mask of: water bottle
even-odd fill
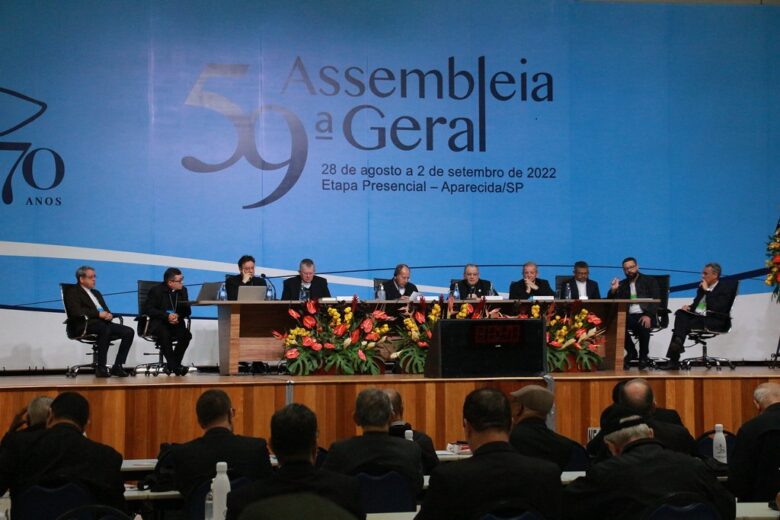
[[[723,424],[715,424],[715,433],[713,439],[713,458],[719,462],[726,464],[727,462],[727,445],[725,436],[723,432]]]
[[[224,520],[226,516],[227,504],[227,496],[231,489],[230,485],[230,481],[227,475],[227,462],[217,462],[216,466],[217,472],[212,484],[213,504],[213,520]]]
[[[376,299],[379,300],[386,300],[386,292],[384,288],[384,285],[380,283],[378,286],[376,293]]]
[[[453,283],[452,294],[454,299],[456,300],[460,300],[460,295],[459,288],[457,283],[455,283],[454,285]]]
[[[405,440],[409,441],[413,441],[413,430],[409,429],[408,429],[404,431],[404,436]]]
[[[304,301],[308,300],[308,291],[302,284],[299,293],[299,299],[300,301]]]
[[[267,282],[266,295],[266,300],[275,300],[275,296],[273,288],[273,286],[268,283]]]
[[[572,294],[570,281],[565,284],[564,290],[565,289],[564,295],[564,299],[569,300],[572,298]]]
[[[226,283],[222,283],[218,292],[217,298],[219,301],[223,301],[227,300],[227,296],[225,284]]]
[[[214,516],[213,505],[214,507],[213,499],[213,495],[214,479],[211,479],[211,489],[207,492],[205,500],[204,511],[204,520],[214,520]]]

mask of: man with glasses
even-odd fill
[[[464,267],[463,280],[457,282],[459,294],[461,299],[478,299],[484,296],[493,296],[495,292],[492,283],[488,280],[484,280],[480,278],[479,267],[475,264],[468,264]]]
[[[144,314],[149,315],[150,321],[148,332],[158,338],[158,343],[170,371],[178,375],[186,375],[188,369],[182,366],[181,362],[192,336],[186,325],[184,318],[189,317],[191,312],[187,290],[183,285],[184,278],[182,272],[176,268],[168,268],[164,274],[164,281],[150,289],[147,298],[144,308]],[[173,346],[173,341],[177,342],[175,350]]]
[[[255,259],[249,255],[244,255],[238,260],[239,274],[228,277],[226,281],[226,290],[228,300],[237,300],[240,286],[266,286],[266,282],[264,278],[255,277]]]
[[[573,273],[573,277],[563,282],[560,289],[560,298],[582,300],[591,299],[600,299],[600,293],[598,283],[589,279],[589,265],[584,261],[578,261],[574,263]]]
[[[65,292],[64,297],[65,306],[68,317],[67,324],[68,328],[74,326],[76,319],[86,316],[87,320],[86,333],[97,335],[97,366],[95,372],[96,377],[107,378],[113,375],[119,377],[127,377],[129,374],[123,367],[134,338],[134,332],[132,328],[112,321],[114,317],[110,311],[101,293],[95,288],[96,282],[96,274],[94,268],[89,266],[80,266],[75,273],[78,284]],[[120,345],[112,369],[107,369],[107,355],[110,344],[112,340],[120,340]]]

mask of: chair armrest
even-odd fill
[[[190,318],[189,316],[184,318],[186,323],[186,327],[189,332],[191,325],[191,316]]]
[[[145,339],[149,338],[148,337],[148,328],[151,320],[149,316],[144,314],[139,314],[135,319],[138,323],[137,331],[139,336]]]
[[[85,315],[69,316],[64,323],[66,324],[66,329],[69,339],[79,340],[83,338],[87,333],[88,317]]]
[[[124,324],[123,317],[118,315],[113,315],[112,320],[112,321],[117,320],[118,320],[120,325],[122,325]]]

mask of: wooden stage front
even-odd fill
[[[90,402],[92,419],[87,431],[89,438],[111,445],[127,458],[154,458],[161,442],[182,442],[201,435],[194,412],[196,399],[207,388],[221,388],[230,395],[236,410],[235,429],[237,433],[268,438],[270,418],[274,411],[289,402],[304,403],[315,411],[319,421],[319,445],[326,447],[335,440],[359,433],[351,418],[357,393],[366,387],[395,388],[402,394],[405,405],[405,419],[415,427],[430,434],[437,448],[462,438],[461,411],[464,398],[472,390],[483,387],[497,387],[508,393],[530,383],[543,383],[541,378],[467,379],[431,379],[409,375],[295,377],[266,375],[244,376],[225,376],[206,374],[192,374],[185,377],[170,376],[98,379],[86,374],[71,380],[62,375],[0,377],[0,427],[4,430],[14,414],[37,395],[55,395],[59,392],[71,390],[83,393]],[[762,367],[755,368],[741,367],[734,370],[707,370],[703,368],[677,372],[649,371],[605,371],[593,373],[553,374],[553,381],[556,398],[556,425],[560,433],[584,443],[588,426],[598,426],[600,413],[611,401],[612,388],[618,380],[634,377],[647,377],[654,389],[658,406],[675,408],[695,436],[721,422],[727,430],[734,431],[756,413],[751,394],[758,384],[768,381],[780,382],[780,372]]]

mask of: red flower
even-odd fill
[[[601,325],[602,321],[599,317],[592,313],[589,313],[587,317],[587,321],[592,324],[596,326]]]
[[[314,342],[312,346],[311,345],[312,350],[316,351],[320,351],[322,349],[323,345],[317,342]]]
[[[426,330],[425,332],[429,340],[430,339],[432,338],[432,332],[430,330]]]
[[[383,320],[387,320],[390,318],[389,317],[384,311],[380,310],[374,310],[371,315],[374,319]]]
[[[311,337],[307,336],[303,338],[302,345],[307,347],[311,347],[315,344],[315,340]]]
[[[375,341],[379,340],[380,336],[377,334],[372,332],[366,335],[365,339],[369,341]]]
[[[305,327],[309,329],[313,328],[316,324],[316,319],[311,316],[305,316],[302,322],[304,326]]]
[[[582,328],[575,330],[575,334],[576,338],[578,338],[587,332],[586,329]]]
[[[310,315],[311,313],[312,315],[317,313],[317,304],[316,300],[308,300],[306,304],[306,308]]]
[[[330,350],[335,349],[335,345],[331,343],[327,342],[323,345],[325,349],[329,349]]]
[[[299,353],[298,349],[294,348],[293,348],[286,351],[285,356],[288,359],[294,359],[298,357]]]
[[[417,323],[421,324],[425,322],[425,317],[422,312],[418,311],[416,311],[413,316],[414,316],[415,321],[417,321]]]
[[[426,342],[422,341],[418,341],[417,343],[419,347],[424,348],[428,347],[430,345]]]
[[[356,329],[351,333],[350,338],[352,344],[356,344],[359,341],[360,337],[360,329]]]
[[[284,339],[287,337],[287,334],[283,334],[279,332],[274,330],[273,332],[272,330],[272,335],[277,339],[283,340]]]
[[[300,318],[300,314],[293,309],[291,307],[288,311],[289,315],[296,320]]]
[[[362,361],[366,361],[367,360],[366,356],[362,350],[358,350],[358,356]]]
[[[340,337],[344,335],[348,328],[348,326],[345,322],[341,324],[334,328],[334,334],[338,337]]]
[[[780,254],[775,256],[774,257],[772,260],[773,263],[776,264],[780,264]]]
[[[368,333],[372,331],[374,325],[372,320],[369,318],[365,318],[359,327],[366,333]]]
[[[557,341],[553,341],[548,343],[555,348],[560,348],[562,344]]]
[[[472,313],[474,312],[474,308],[471,304],[467,304],[466,308],[467,312],[468,313]]]

